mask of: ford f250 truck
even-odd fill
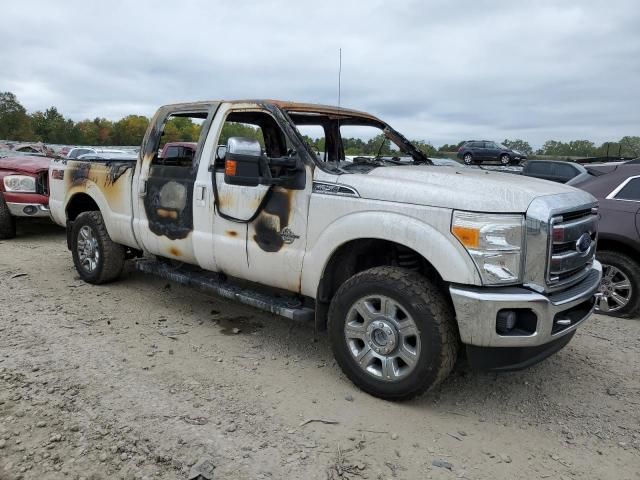
[[[487,369],[505,370],[526,367],[563,348],[592,312],[602,273],[595,256],[597,236],[597,201],[590,194],[562,185],[530,178],[472,169],[433,166],[426,156],[389,125],[370,114],[342,108],[269,100],[197,102],[164,106],[157,111],[144,138],[138,161],[56,159],[50,167],[51,209],[53,220],[67,227],[68,246],[80,277],[95,285],[118,279],[126,259],[135,259],[136,268],[293,319],[314,321],[317,331],[327,330],[337,363],[356,385],[373,395],[387,399],[407,399],[428,389],[449,375],[463,346],[471,365]],[[398,149],[398,157],[358,157],[347,163],[341,133],[344,126],[377,128]],[[202,127],[194,155],[162,157],[165,124],[185,116]],[[308,125],[323,130],[327,150],[320,157],[300,133]],[[224,138],[228,123],[252,127],[255,136]]]

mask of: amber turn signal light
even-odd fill
[[[234,160],[227,160],[225,163],[225,174],[228,176],[234,176],[236,175],[237,167],[237,162]]]
[[[465,247],[475,249],[480,246],[480,230],[475,228],[466,227],[458,226],[453,226],[452,231],[453,233],[460,241]]]

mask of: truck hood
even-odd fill
[[[0,158],[0,170],[9,170],[15,172],[30,174],[36,174],[48,170],[51,159],[52,158],[35,156],[16,156],[11,157]]]
[[[473,168],[458,168],[435,166],[391,166],[376,168],[365,174],[345,174],[340,176],[338,183],[355,188],[362,198],[473,211],[524,213],[533,199],[542,196],[575,192],[575,188],[552,182],[515,174],[502,173]]]

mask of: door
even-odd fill
[[[485,151],[486,159],[489,160],[499,160],[499,156],[501,151],[500,147],[494,142],[485,142]]]
[[[275,159],[296,158],[304,149],[289,126],[277,120],[273,114],[257,104],[231,104],[221,106],[211,129],[211,136],[216,135],[218,148],[214,149],[210,163],[213,167],[217,194],[217,207],[214,215],[213,230],[216,268],[228,275],[299,293],[303,259],[306,246],[307,215],[312,182],[307,180],[311,175],[311,169],[298,158],[300,167],[296,174],[276,168],[271,168],[271,173],[275,179],[285,177],[293,179],[282,186],[257,185],[253,186],[228,184],[225,180],[225,146],[229,138],[240,137],[260,144],[261,153],[273,164]]]
[[[211,105],[203,104],[192,109],[185,105],[172,110],[170,106],[161,109],[153,120],[154,125],[145,141],[142,162],[138,162],[133,184],[138,190],[133,192],[134,204],[134,229],[138,242],[146,251],[163,257],[172,258],[189,263],[197,263],[194,251],[193,235],[194,225],[194,184],[196,179],[202,146],[202,140],[193,148],[165,148],[173,143],[186,142],[206,138],[206,128],[213,113]]]

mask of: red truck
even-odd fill
[[[11,156],[0,159],[0,239],[8,239],[16,236],[16,217],[49,217],[48,170],[51,158],[42,156]]]

